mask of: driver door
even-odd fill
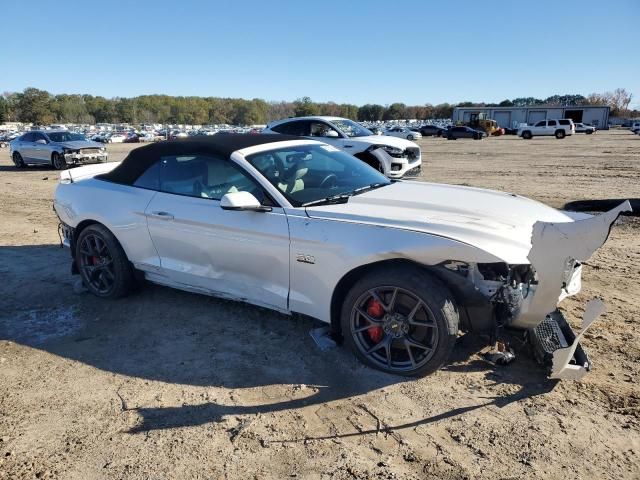
[[[534,125],[535,129],[535,134],[538,135],[546,135],[547,133],[547,124],[546,120],[543,120],[538,122]]]
[[[51,149],[47,144],[49,143],[45,136],[42,133],[36,132],[34,134],[34,140],[33,147],[32,158],[40,163],[49,163],[51,159]]]
[[[271,212],[234,211],[221,209],[220,200],[227,192],[249,191],[266,204],[270,203],[263,190],[253,178],[237,165],[226,158],[197,155],[164,157],[156,164],[159,177],[159,190],[145,210],[150,234],[159,255],[162,272],[176,286],[241,300],[279,310],[287,310],[289,286],[289,231],[286,216],[282,208],[273,205]]]

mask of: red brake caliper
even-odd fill
[[[368,301],[366,310],[368,315],[376,319],[382,318],[385,312],[382,304],[373,298]],[[367,332],[370,338],[374,343],[378,343],[382,340],[384,332],[382,327],[378,326],[373,326],[368,328]]]

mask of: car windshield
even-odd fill
[[[380,173],[360,160],[329,145],[301,145],[290,147],[283,147],[247,156],[247,160],[296,207],[333,203],[347,202],[349,197],[376,188],[389,185],[390,181]]]
[[[374,135],[371,131],[359,124],[351,120],[347,119],[338,119],[336,120],[332,120],[331,123],[349,137],[358,137]]]
[[[47,135],[52,142],[59,142],[80,141],[86,141],[85,136],[81,134],[70,132],[48,132]]]

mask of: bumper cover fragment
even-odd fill
[[[580,380],[591,368],[590,359],[580,343],[581,338],[587,330],[605,310],[605,304],[599,299],[592,299],[587,305],[583,318],[582,328],[576,334],[571,328],[561,312],[557,310],[546,316],[545,320],[529,331],[529,338],[533,348],[535,357],[539,362],[548,367],[550,379],[559,379]]]

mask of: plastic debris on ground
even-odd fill
[[[310,330],[310,335],[318,347],[323,352],[336,347],[336,342],[331,336],[331,330],[329,326],[316,328]]]

